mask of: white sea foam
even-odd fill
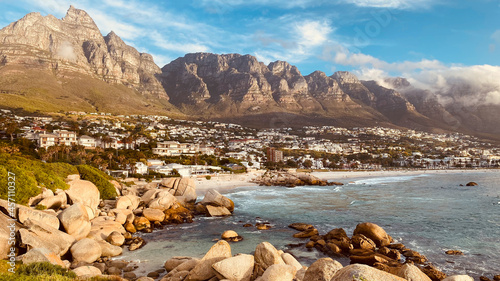
[[[349,184],[360,185],[371,185],[382,184],[393,183],[410,181],[410,180],[421,177],[426,177],[429,175],[425,174],[419,174],[421,175],[403,176],[395,176],[387,177],[373,178],[354,181],[354,182]]]

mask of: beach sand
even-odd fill
[[[227,174],[215,176],[212,176],[210,180],[208,180],[204,177],[197,178],[195,179],[196,185],[196,190],[198,195],[205,194],[207,190],[211,189],[215,189],[221,191],[231,189],[238,187],[247,186],[257,186],[259,185],[250,181],[255,178],[263,174],[266,171],[258,171],[242,174]]]

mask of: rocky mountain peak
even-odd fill
[[[73,24],[75,24],[88,27],[97,28],[96,24],[90,16],[86,11],[80,9],[76,9],[75,7],[71,5],[67,12],[65,16],[62,20],[66,23]]]
[[[269,70],[274,74],[276,75],[283,76],[301,75],[301,74],[297,67],[295,66],[290,65],[288,62],[284,61],[274,61],[276,62],[271,62],[268,66]]]
[[[341,84],[348,83],[360,83],[359,79],[353,74],[347,71],[336,71],[331,77],[336,80]]]
[[[384,82],[392,86],[393,88],[400,89],[406,88],[411,86],[410,82],[405,78],[399,77],[390,77],[384,79]]]

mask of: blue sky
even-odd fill
[[[329,75],[338,70],[351,70],[366,80],[389,75],[403,75],[425,83],[438,83],[437,73],[446,78],[450,70],[461,71],[489,71],[491,65],[496,72],[500,63],[500,0],[453,1],[439,0],[269,0],[187,0],[183,1],[65,0],[0,0],[0,25],[5,26],[30,12],[40,12],[44,15],[51,14],[61,19],[71,4],[78,8],[86,10],[95,21],[104,35],[113,30],[128,43],[142,52],[151,53],[160,67],[172,60],[189,52],[237,53],[254,55],[266,64],[276,60],[285,60],[297,66],[304,75],[320,69]]]

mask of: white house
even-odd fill
[[[74,132],[69,131],[65,130],[57,130],[53,132],[58,135],[57,142],[57,143],[61,145],[71,146],[77,144],[78,144],[77,134]]]
[[[39,147],[48,148],[46,147],[54,146],[57,144],[57,140],[58,136],[54,134],[43,133],[37,135],[37,142]]]
[[[134,173],[143,175],[147,173],[148,171],[148,166],[141,162],[136,162],[133,168]]]
[[[96,143],[97,144],[95,139],[89,136],[84,135],[78,138],[78,144],[85,147],[86,148],[90,149],[94,149],[96,147]]]
[[[162,156],[178,156],[184,154],[194,154],[199,152],[199,146],[196,144],[184,143],[180,143],[176,141],[164,141],[166,142],[162,142],[158,143],[156,148],[153,148],[153,154],[159,155]]]

